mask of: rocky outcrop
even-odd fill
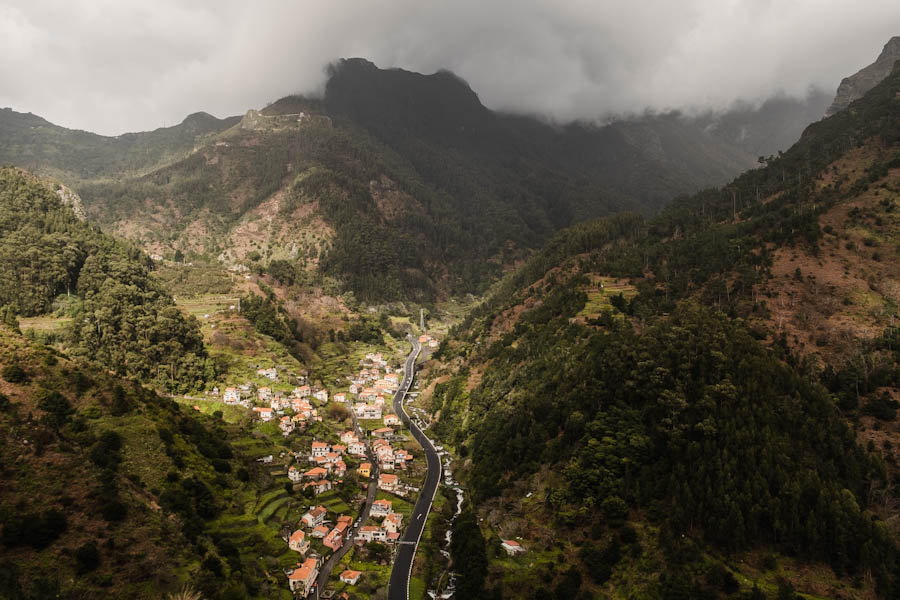
[[[63,203],[65,205],[70,207],[80,221],[86,221],[86,215],[81,198],[72,189],[57,183],[54,190]]]
[[[900,60],[900,36],[895,36],[890,39],[875,62],[849,77],[843,79],[838,88],[835,98],[831,105],[826,111],[826,116],[830,116],[844,109],[852,102],[860,98],[890,74],[896,61]]]

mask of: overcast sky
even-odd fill
[[[38,114],[58,124],[108,134],[150,129],[178,123],[189,113],[203,110],[221,117],[245,112],[291,93],[314,93],[324,86],[324,67],[337,57],[366,57],[380,66],[431,72],[446,67],[467,80],[486,106],[494,109],[542,114],[556,120],[601,118],[612,113],[674,108],[721,108],[738,99],[756,101],[779,91],[801,96],[812,84],[833,91],[841,78],[872,62],[890,36],[900,34],[900,1],[896,0],[451,0],[327,0],[267,1],[99,0],[81,1],[4,0],[0,6],[0,106]]]

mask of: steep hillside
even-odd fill
[[[64,204],[59,190],[18,169],[0,169],[0,306],[10,320],[17,314],[32,316],[53,313],[68,320],[59,341],[74,355],[85,357],[121,374],[138,377],[163,389],[176,390],[191,389],[204,381],[210,374],[196,320],[184,318],[159,284],[150,277],[151,263],[141,251],[116,241],[80,219],[70,207]]]
[[[239,124],[186,159],[137,179],[79,186],[90,216],[156,253],[214,256],[229,263],[266,264],[273,259],[286,259],[311,272],[331,276],[363,298],[432,298],[437,294],[477,291],[494,279],[502,266],[518,259],[553,232],[576,221],[624,208],[653,209],[666,197],[721,180],[756,159],[721,142],[677,116],[647,118],[603,128],[575,125],[560,130],[531,119],[506,117],[487,110],[465,83],[447,72],[425,76],[398,70],[380,70],[367,61],[349,60],[336,66],[321,102],[293,96],[247,114]]]
[[[428,298],[483,290],[505,266],[515,263],[559,229],[576,222],[625,209],[653,212],[674,195],[722,182],[755,163],[759,153],[771,153],[808,118],[799,109],[772,104],[723,116],[689,118],[676,113],[633,117],[603,126],[578,123],[554,127],[532,118],[498,114],[486,109],[466,83],[446,71],[426,76],[397,69],[383,70],[359,58],[336,63],[322,99],[284,98],[259,111],[249,111],[239,123],[196,114],[177,127],[111,139],[57,128],[33,116],[4,111],[9,137],[0,139],[3,159],[57,174],[81,195],[90,218],[132,240],[151,253],[259,267],[276,258],[291,261],[315,277],[325,277],[365,299]]]
[[[157,600],[187,584],[212,598],[257,596],[266,579],[253,563],[242,563],[240,552],[211,529],[210,521],[257,488],[268,478],[252,462],[231,449],[229,434],[221,422],[185,414],[175,402],[158,396],[134,382],[113,377],[85,363],[73,361],[44,346],[33,344],[8,327],[0,324],[0,550],[0,596],[11,600],[46,598],[136,598]]]
[[[847,109],[808,128],[795,146],[724,187],[677,200],[653,220],[627,214],[582,224],[557,235],[459,326],[429,366],[423,407],[434,415],[433,431],[462,458],[461,475],[477,505],[490,564],[486,584],[511,597],[575,597],[582,594],[722,597],[758,585],[768,596],[799,591],[819,597],[892,597],[896,592],[898,521],[895,454],[899,361],[896,343],[894,285],[898,264],[893,206],[900,198],[900,69]],[[521,559],[504,559],[497,544],[513,537],[530,549]],[[550,567],[561,562],[575,565],[563,574]]]

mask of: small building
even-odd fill
[[[311,456],[315,458],[316,457],[323,457],[327,455],[331,450],[330,446],[326,443],[322,442],[314,441],[313,440],[311,448]]]
[[[392,500],[380,499],[374,501],[372,505],[370,515],[377,517],[382,516],[386,516],[392,513]]]
[[[319,506],[310,510],[301,517],[301,523],[308,527],[313,528],[320,526],[323,523],[328,510],[323,506]]]
[[[298,568],[294,569],[288,576],[289,587],[292,592],[300,593],[304,596],[308,595],[311,588],[318,574],[318,560],[311,558],[307,558],[302,565],[298,564]]]
[[[391,533],[396,533],[400,530],[402,523],[402,515],[395,513],[389,513],[384,519],[382,523],[382,527],[386,532]]]
[[[254,411],[258,416],[262,422],[266,422],[271,421],[274,417],[274,411],[269,407],[254,407]]]
[[[398,415],[394,414],[388,414],[383,416],[383,421],[386,426],[397,426],[401,425],[401,420]]]
[[[372,432],[373,437],[384,439],[392,437],[395,431],[390,427],[383,427],[376,429]]]
[[[378,488],[390,492],[394,492],[398,488],[399,480],[397,475],[381,473],[378,478]]]
[[[512,556],[526,552],[525,548],[515,540],[501,540],[501,545],[508,555]]]
[[[347,570],[340,574],[340,581],[347,584],[352,585],[356,585],[361,575],[361,571]]]
[[[290,536],[288,544],[290,549],[304,555],[307,551],[309,549],[310,543],[305,534],[302,530],[297,530]]]
[[[235,405],[239,403],[241,398],[240,393],[238,389],[234,387],[228,387],[225,391],[223,398],[223,400],[226,405]]]
[[[371,526],[364,526],[360,528],[358,538],[364,541],[386,541],[387,536],[387,532],[379,527]]]
[[[367,478],[371,477],[371,463],[367,462],[362,462],[356,471],[361,477],[365,477]]]
[[[325,538],[329,531],[329,528],[323,525],[321,525],[314,528],[311,533],[311,536],[320,539]]]

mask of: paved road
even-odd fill
[[[416,550],[427,520],[441,476],[441,464],[436,450],[433,444],[410,418],[405,411],[402,405],[403,398],[408,391],[415,373],[415,363],[421,348],[417,340],[412,339],[413,349],[406,361],[404,368],[404,383],[394,398],[393,404],[395,411],[409,428],[413,435],[423,448],[426,456],[427,470],[426,480],[421,490],[408,524],[398,546],[389,580],[388,600],[408,600],[409,590],[409,581]]]

